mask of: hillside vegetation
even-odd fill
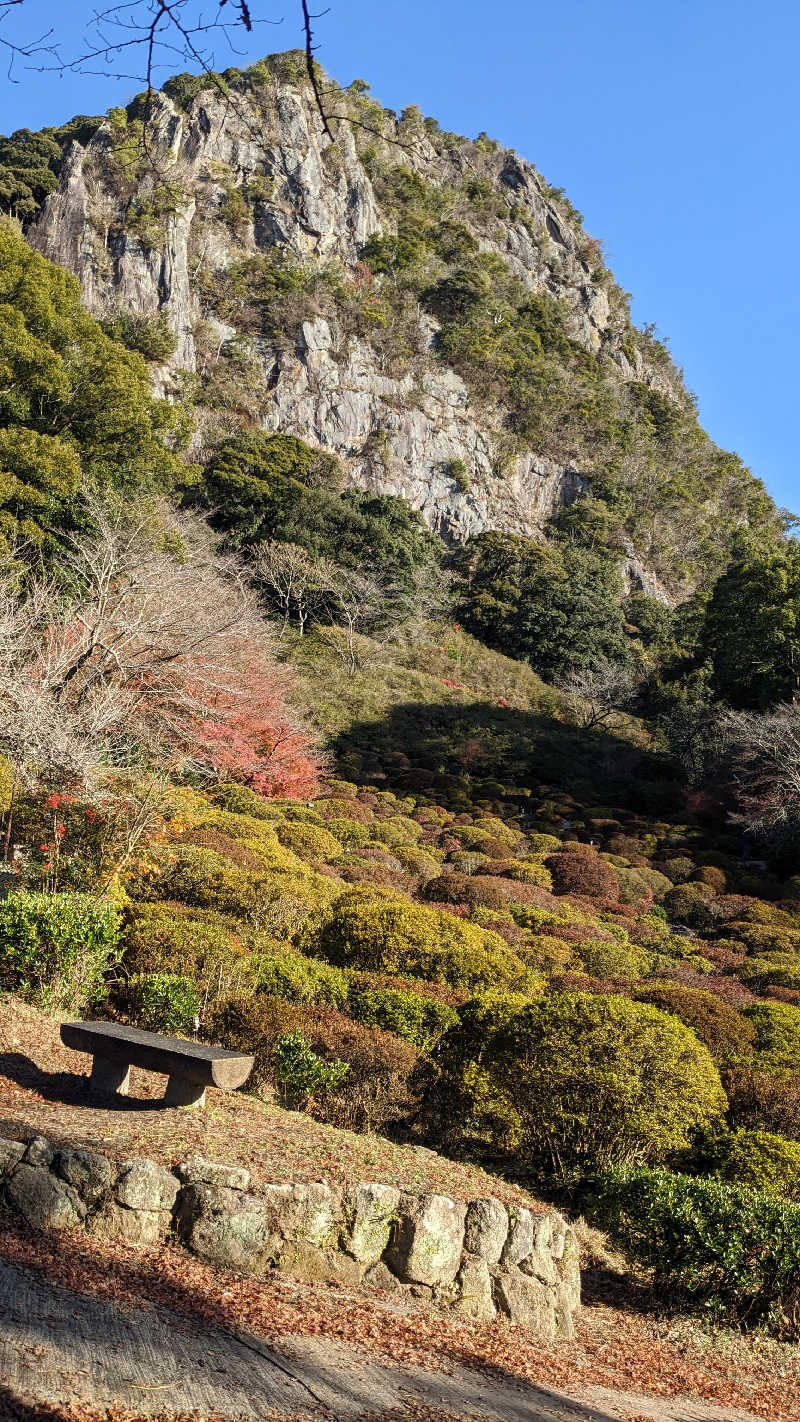
[[[0,611],[0,800],[10,893],[0,904],[0,987],[48,1013],[89,1012],[254,1052],[252,1093],[320,1124],[478,1165],[601,1221],[656,1279],[660,1300],[797,1339],[800,1325],[800,878],[798,874],[800,595],[797,549],[756,480],[708,441],[665,353],[630,326],[620,297],[597,339],[503,247],[516,223],[552,270],[547,238],[515,206],[513,172],[544,202],[541,178],[483,137],[468,145],[412,112],[391,119],[354,85],[341,98],[368,126],[353,132],[351,157],[368,175],[383,223],[340,268],[253,238],[272,201],[268,174],[216,175],[225,199],[205,221],[228,229],[233,247],[200,277],[209,313],[248,332],[265,361],[253,387],[269,424],[265,354],[319,318],[414,374],[415,331],[428,330],[424,361],[448,363],[497,417],[509,459],[535,447],[554,459],[595,460],[579,495],[550,522],[547,540],[486,527],[461,544],[441,538],[397,489],[362,485],[316,431],[256,428],[243,410],[239,337],[223,339],[200,381],[162,369],[173,353],[168,313],[107,312],[103,326],[82,308],[77,280],[30,248],[12,217],[0,224],[0,441],[3,554]],[[134,105],[95,130],[139,249],[155,250],[181,209],[141,166],[142,111]],[[28,221],[53,184],[62,138],[17,135],[0,150],[8,174],[41,157],[6,203]],[[273,122],[278,100],[307,101],[292,55],[223,81]],[[609,284],[564,196],[547,189],[546,208],[569,260]],[[670,583],[676,606],[632,590],[619,565],[630,537]],[[207,91],[183,75],[165,89],[189,123]],[[390,128],[429,155],[412,169],[379,135]],[[468,486],[470,470],[451,467],[451,482]]]

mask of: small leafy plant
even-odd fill
[[[312,1097],[326,1094],[342,1084],[349,1072],[349,1063],[337,1059],[326,1061],[313,1051],[306,1037],[299,1030],[280,1036],[273,1052],[273,1060],[281,1103],[291,1109],[303,1109]]]

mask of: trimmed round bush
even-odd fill
[[[726,1104],[720,1078],[707,1050],[682,1023],[648,1005],[618,997],[578,993],[558,995],[522,1007],[500,1026],[484,1050],[480,1063],[518,1117],[515,1146],[518,1153],[559,1179],[612,1165],[662,1159],[687,1146],[693,1130],[720,1120]]]
[[[287,949],[253,953],[248,960],[249,976],[255,990],[267,997],[277,997],[293,1002],[343,1007],[347,1001],[349,992],[349,977],[343,970]]]
[[[556,894],[570,893],[592,898],[615,901],[619,899],[619,883],[614,869],[597,854],[590,852],[561,852],[547,856],[545,863],[552,876],[553,887]]]
[[[709,907],[709,900],[713,898],[713,892],[707,885],[694,883],[682,883],[671,888],[663,897],[663,906],[671,922],[682,923],[698,929],[705,928],[714,923],[714,913]]]
[[[687,857],[679,856],[663,861],[658,867],[674,886],[690,880],[696,869],[694,861]]]
[[[525,976],[524,964],[499,935],[456,918],[443,911],[378,892],[356,890],[346,893],[334,904],[313,945],[314,951],[338,966],[423,978],[469,988],[499,984]]]
[[[778,1069],[795,1070],[800,1069],[800,1009],[781,1002],[755,1002],[744,1009],[744,1014],[755,1030],[755,1049],[762,1063]]]
[[[573,945],[563,939],[555,936],[541,934],[531,938],[529,944],[519,951],[527,964],[536,971],[549,975],[563,972],[574,964]]]
[[[729,1120],[732,1126],[767,1130],[788,1139],[800,1142],[800,1072],[774,1072],[752,1067],[742,1067],[725,1073],[725,1085],[729,1100]]]
[[[800,1207],[764,1192],[714,1179],[698,1179],[659,1169],[609,1170],[597,1181],[588,1212],[590,1220],[608,1231],[645,1265],[653,1268],[655,1297],[752,1326],[765,1325],[780,1336],[795,1339],[800,1335]]]
[[[763,1130],[744,1130],[730,1132],[724,1143],[724,1154],[716,1172],[724,1179],[778,1196],[796,1200],[800,1197],[800,1144]]]
[[[458,1012],[454,1007],[408,990],[385,988],[371,988],[352,985],[348,1005],[351,1015],[361,1023],[394,1033],[424,1051],[430,1051],[441,1036],[458,1021]]]
[[[592,976],[604,978],[639,978],[647,974],[650,968],[651,955],[642,949],[632,945],[612,941],[588,939],[575,945],[575,952],[586,972]]]
[[[532,884],[552,892],[553,886],[552,877],[543,860],[533,856],[526,857],[512,861],[507,872],[512,879],[525,883]]]
[[[170,1035],[191,1033],[202,1006],[202,997],[194,982],[188,977],[172,972],[135,975],[127,984],[125,994],[127,1012],[134,1024],[145,1029]]]
[[[561,841],[554,835],[543,833],[531,833],[527,839],[527,845],[531,853],[537,855],[546,855],[560,850],[561,846]]]
[[[695,882],[703,883],[712,888],[716,895],[724,894],[727,886],[727,876],[721,868],[711,865],[702,865],[693,876]]]
[[[9,894],[0,904],[0,985],[34,1001],[47,1010],[77,1010],[93,1000],[101,991],[105,973],[117,953],[119,934],[119,912],[111,901],[80,893],[43,893],[20,890]]]
[[[335,861],[343,852],[343,845],[326,827],[297,823],[285,822],[278,827],[277,833],[279,841],[304,861],[317,862]]]

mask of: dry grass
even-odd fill
[[[334,1184],[376,1179],[418,1193],[431,1191],[465,1199],[491,1194],[509,1204],[539,1204],[527,1192],[474,1166],[456,1163],[423,1148],[395,1144],[381,1137],[356,1134],[319,1123],[302,1113],[286,1111],[245,1094],[209,1090],[206,1110],[164,1109],[160,1102],[166,1079],[132,1068],[130,1097],[116,1099],[110,1108],[104,1098],[92,1097],[87,1084],[92,1059],[63,1047],[59,1038],[59,1019],[48,1017],[12,997],[0,998],[0,1135],[21,1139],[39,1135],[102,1152],[118,1161],[140,1155],[171,1166],[195,1153],[250,1169],[255,1183],[324,1179]]]

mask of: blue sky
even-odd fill
[[[800,41],[800,7],[786,0],[664,0],[654,5],[642,0],[560,0],[558,6],[539,0],[333,0],[330,12],[316,22],[320,63],[342,83],[364,77],[379,100],[396,109],[415,102],[445,128],[475,136],[482,129],[534,161],[550,182],[563,186],[585,217],[588,232],[602,240],[616,279],[634,295],[634,319],[657,324],[696,395],[705,427],[722,446],[738,450],[782,505],[800,510],[795,424],[800,376],[800,294],[794,245],[800,214],[797,168],[800,128],[796,67]],[[95,113],[129,98],[141,85],[102,77],[45,75],[17,68],[18,84],[1,85],[0,131],[61,121],[76,112]],[[282,22],[261,27],[236,56],[218,49],[219,68],[300,43],[299,0],[254,0],[253,11]],[[54,24],[62,34],[67,7],[52,0],[27,0],[2,27],[31,35]],[[91,10],[86,0],[73,0],[72,15]],[[63,36],[67,50],[77,44],[77,31]]]

